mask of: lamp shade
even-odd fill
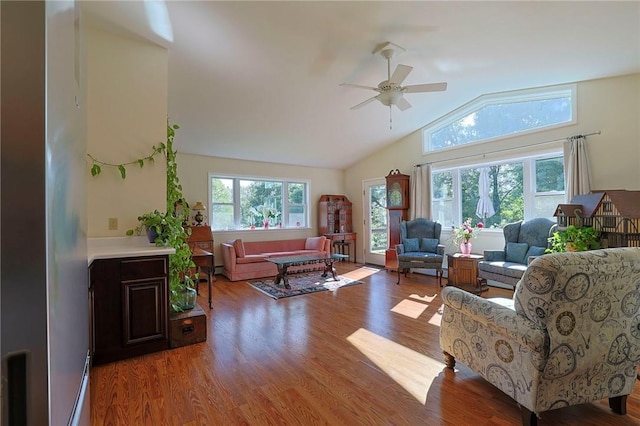
[[[192,210],[196,211],[199,210],[206,210],[205,206],[203,205],[201,201],[197,201],[193,207],[192,206]]]

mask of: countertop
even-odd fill
[[[166,255],[175,253],[175,249],[170,247],[158,247],[153,243],[149,243],[146,236],[134,236],[130,237],[117,237],[87,238],[88,266],[96,259],[104,259],[134,257],[158,255]]]

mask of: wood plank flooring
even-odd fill
[[[91,370],[91,425],[502,425],[520,425],[520,412],[515,402],[459,362],[455,372],[445,369],[439,343],[441,303],[435,278],[412,273],[395,286],[396,275],[378,268],[342,262],[337,265],[340,273],[363,280],[365,284],[275,301],[242,282],[230,282],[220,275],[213,287],[213,310],[204,309],[208,316],[208,338],[206,342],[95,367]],[[628,400],[626,417],[610,412],[607,400],[543,413],[539,425],[640,425],[640,384]],[[483,297],[511,297],[511,291],[492,288]],[[206,286],[201,286],[199,306],[207,307]]]

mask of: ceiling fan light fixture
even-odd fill
[[[403,96],[402,92],[397,90],[392,91],[384,92],[377,96],[377,98],[383,105],[387,106],[396,105],[397,103]]]

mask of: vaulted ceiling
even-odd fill
[[[182,125],[176,145],[181,152],[229,158],[342,169],[409,134],[483,94],[587,80],[640,72],[640,2],[480,2],[436,1],[414,2],[243,2],[169,1],[165,2],[87,2],[86,13],[169,48],[169,113],[172,121]],[[386,60],[372,52],[383,42],[392,42],[407,50],[392,60],[391,71],[400,63],[414,68],[402,85],[448,82],[446,92],[404,94],[413,107],[404,111],[392,106],[393,129],[389,129],[390,110],[376,101],[355,110],[349,109],[377,93],[338,85],[345,82],[374,87],[387,78]]]

